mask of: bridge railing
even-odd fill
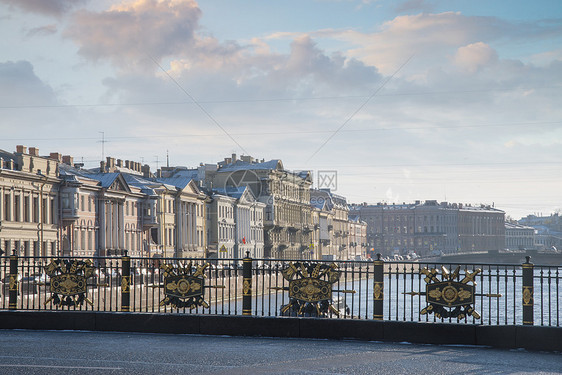
[[[529,258],[522,264],[451,263],[447,264],[417,261],[385,262],[381,260],[369,261],[317,261],[266,259],[206,259],[103,257],[92,258],[24,257],[14,255],[0,257],[0,309],[35,310],[73,310],[231,315],[322,317],[326,318],[463,323],[491,325],[526,325],[561,326],[560,290],[561,286],[560,267],[532,265]]]

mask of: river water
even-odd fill
[[[479,320],[472,316],[459,321],[472,324],[500,325],[523,324],[522,308],[523,300],[522,273],[521,269],[500,267],[485,269],[475,277],[475,302],[473,306],[480,316]],[[420,311],[428,306],[425,296],[414,292],[425,292],[426,284],[419,272],[399,273],[386,273],[384,279],[384,320],[403,321],[442,321],[431,314],[421,315]],[[534,269],[534,325],[562,326],[562,307],[560,303],[562,296],[562,268]],[[341,297],[350,310],[350,315],[339,317],[348,318],[373,319],[373,276],[346,280],[341,280],[333,286],[333,298]],[[257,284],[253,286],[255,295],[252,301],[252,313],[261,316],[278,316],[281,307],[289,301],[288,292],[271,289],[266,279],[264,284],[258,277]],[[236,301],[236,306],[229,306],[232,312],[242,309],[241,301]],[[457,318],[448,318],[446,322],[457,322]],[[355,293],[346,293],[341,291],[355,291]],[[285,281],[284,286],[289,286]]]

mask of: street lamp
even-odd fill
[[[40,229],[40,233],[39,256],[45,256],[44,251],[43,245],[44,241],[44,222],[45,216],[43,204],[43,191],[47,178],[48,177],[42,174],[41,170],[38,170],[37,174],[41,180],[39,205],[40,209],[39,222]]]

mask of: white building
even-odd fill
[[[243,186],[236,188],[216,189],[212,195],[209,210],[208,223],[210,243],[212,244],[211,251],[216,251],[218,258],[243,258],[248,254],[253,258],[264,258],[264,226],[263,228],[265,204],[257,201],[248,187]]]
[[[505,248],[509,250],[514,250],[535,249],[535,228],[518,224],[517,223],[505,222]]]

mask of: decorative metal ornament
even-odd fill
[[[439,319],[455,318],[461,320],[469,316],[480,319],[480,315],[472,306],[475,302],[475,297],[483,294],[475,294],[475,278],[482,270],[477,268],[473,273],[466,270],[464,277],[460,280],[460,266],[457,267],[454,272],[450,273],[443,265],[440,272],[436,269],[422,268],[420,273],[425,275],[426,289],[425,293],[415,292],[408,292],[403,294],[416,295],[425,295],[428,305],[420,311],[420,315],[433,314]],[[482,296],[491,297],[501,297],[501,294],[485,294]]]
[[[334,305],[333,292],[352,293],[356,292],[352,290],[333,290],[332,287],[341,277],[341,272],[337,270],[338,266],[334,263],[329,265],[321,263],[301,262],[295,263],[290,263],[282,272],[283,278],[289,282],[289,287],[273,287],[270,289],[279,290],[288,290],[289,294],[289,303],[281,307],[281,313],[285,315],[308,316],[325,316],[330,312],[338,316],[342,313]]]
[[[54,259],[45,268],[45,272],[50,278],[50,285],[51,297],[43,304],[46,305],[52,301],[54,305],[69,306],[75,307],[82,305],[84,301],[93,307],[93,302],[87,298],[88,279],[95,276],[95,268],[91,260],[80,260]]]
[[[206,286],[204,271],[209,265],[209,262],[202,265],[193,266],[191,261],[186,265],[179,263],[174,265],[168,264],[160,266],[164,271],[164,290],[165,298],[160,302],[160,306],[170,305],[176,308],[186,308],[193,309],[200,306],[205,308],[209,308],[208,304],[204,299],[203,294],[205,288],[224,288],[224,286]]]

